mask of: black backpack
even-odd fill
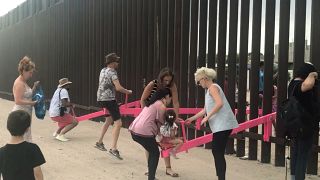
[[[280,118],[283,123],[285,137],[290,139],[293,138],[297,137],[298,135],[303,133],[303,126],[302,119],[309,113],[305,111],[304,107],[301,104],[293,94],[296,84],[295,86],[292,91],[292,92],[287,99],[283,102],[279,108]]]

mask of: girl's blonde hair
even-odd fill
[[[195,81],[198,81],[199,79],[204,77],[210,80],[216,80],[217,73],[216,72],[214,69],[205,67],[200,67],[202,68],[198,68],[196,72],[194,73],[195,79]]]
[[[20,61],[18,67],[18,71],[21,75],[23,72],[24,71],[28,71],[33,70],[35,69],[35,65],[28,56],[24,56]]]

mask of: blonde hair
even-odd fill
[[[35,65],[28,56],[24,56],[20,61],[18,67],[18,71],[21,75],[23,72],[24,71],[28,71],[33,70],[35,69]]]
[[[216,71],[214,69],[205,67],[200,67],[202,68],[198,68],[196,72],[194,73],[195,79],[195,81],[198,81],[199,79],[204,77],[210,80],[215,80],[217,75]]]

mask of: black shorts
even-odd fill
[[[98,101],[99,106],[102,108],[106,108],[109,112],[109,113],[111,116],[114,122],[115,121],[120,120],[121,116],[120,115],[119,107],[116,101],[117,100],[113,100],[109,101]]]

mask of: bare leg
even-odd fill
[[[176,173],[172,170],[171,165],[170,156],[165,158],[164,158],[166,169],[166,174],[174,177],[178,177],[180,175]]]
[[[165,165],[167,169],[168,170],[173,171],[171,170],[171,166],[170,155],[169,157],[165,157],[164,159]]]
[[[274,129],[276,129],[276,121],[275,120],[273,121],[272,122]]]
[[[110,147],[114,150],[118,149],[117,148],[117,143],[119,136],[122,125],[122,122],[120,118],[119,120],[115,121],[114,122],[114,127],[112,133],[113,139],[112,143],[112,147]]]
[[[31,124],[30,126],[26,131],[24,134],[24,140],[28,142],[32,143],[32,139],[31,128]]]
[[[169,142],[175,145],[176,146],[172,149],[175,151],[176,151],[183,145],[183,141],[181,139],[177,138]]]
[[[64,135],[65,134],[78,125],[78,120],[77,122],[74,118],[72,122],[72,123],[66,126],[61,130],[60,135]]]
[[[181,139],[177,138],[170,140],[169,143],[174,145],[174,148],[171,150],[170,155],[176,159],[179,159],[176,155],[178,149],[183,145],[183,141]]]
[[[25,141],[32,143],[32,137],[31,130],[32,120],[32,116],[31,118],[30,127],[28,128],[24,134],[24,136],[23,136]],[[31,117],[31,113],[29,113],[30,115]]]
[[[104,124],[102,128],[101,135],[100,135],[98,143],[102,143],[103,141],[104,136],[107,131],[109,126],[110,126],[112,122],[112,118],[111,117],[107,117]]]
[[[149,154],[150,153],[146,150],[145,149],[145,154],[147,162],[148,162]],[[148,169],[145,174],[146,175],[148,175]]]
[[[58,134],[60,134],[62,130],[64,127],[59,127],[56,132]]]
[[[145,155],[148,162],[149,155],[149,152],[146,150],[145,151]]]

